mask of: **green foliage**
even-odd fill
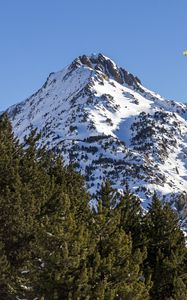
[[[102,187],[97,196],[98,204],[98,209],[95,213],[94,222],[94,233],[95,249],[91,266],[93,275],[92,280],[92,291],[93,299],[149,299],[148,290],[143,281],[140,266],[142,264],[145,253],[141,253],[139,249],[133,251],[131,235],[126,233],[122,225],[123,223],[123,205],[117,205],[120,197],[115,190],[113,190],[108,181]]]
[[[175,213],[168,204],[162,204],[155,194],[154,196],[148,212],[145,217],[145,233],[147,237],[147,251],[148,255],[144,264],[145,266],[145,273],[151,274],[153,285],[150,292],[151,299],[173,299],[177,300],[182,299],[187,299],[187,284],[186,261],[187,249],[186,249],[184,236],[178,225],[178,220]]]
[[[20,145],[13,135],[11,125],[5,113],[0,118],[0,259],[0,300],[24,299],[53,300],[114,300],[118,299],[131,300],[153,299],[172,300],[187,299],[187,255],[184,236],[177,224],[178,220],[175,214],[167,204],[162,205],[155,195],[147,215],[142,210],[140,201],[127,191],[122,195],[118,194],[107,181],[97,193],[97,207],[91,211],[89,204],[91,200],[84,187],[84,178],[75,172],[73,166],[64,166],[62,158],[55,155],[43,148],[38,149],[39,137],[35,130],[24,140],[24,145]]]
[[[38,262],[35,267],[36,280],[34,282],[36,294],[39,290],[39,296],[45,299],[78,299],[79,295],[87,295],[89,287],[87,275],[86,262],[92,243],[89,232],[89,225],[91,212],[89,208],[89,204],[88,197],[84,189],[80,184],[81,180],[79,175],[74,173],[73,169],[62,169],[59,158],[50,170],[50,175],[53,180],[53,190],[51,187],[51,195],[42,210],[42,216],[40,227],[37,237],[37,246],[36,253]],[[70,178],[72,178],[72,182],[69,182]],[[82,189],[82,198],[80,193]]]
[[[123,198],[122,196],[118,204],[119,208],[121,211],[121,217],[120,223],[123,228],[123,229],[127,234],[131,234],[133,245],[133,249],[135,250],[139,248],[143,251],[145,251],[145,235],[143,231],[143,225],[142,227],[143,221],[143,209],[142,209],[140,200],[135,196],[128,192],[128,188],[124,193]]]

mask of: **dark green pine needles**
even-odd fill
[[[111,187],[110,183],[106,182],[96,196],[98,205],[94,210],[89,207],[90,198],[84,187],[84,179],[70,166],[64,166],[61,158],[42,148],[37,151],[37,145],[39,138],[34,130],[25,140],[24,145],[20,145],[14,138],[9,120],[5,114],[0,117],[0,300],[22,299],[53,300],[113,300],[117,299],[126,300],[187,300],[187,255],[184,236],[178,225],[178,221],[175,214],[167,204],[162,205],[155,195],[148,212],[143,213],[139,199],[131,194],[126,189],[123,196]]]

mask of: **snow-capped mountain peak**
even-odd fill
[[[187,105],[166,99],[145,88],[137,77],[117,65],[109,58],[101,54],[88,56],[84,55],[77,58],[63,70],[55,73],[51,73],[42,88],[29,98],[7,110],[12,121],[15,134],[22,140],[24,136],[29,134],[30,130],[36,128],[42,137],[40,143],[62,154],[66,163],[73,162],[85,177],[89,191],[93,194],[100,186],[103,180],[109,178],[115,187],[123,189],[127,181],[130,189],[140,197],[146,206],[155,190],[167,199],[175,199],[181,193],[184,200],[187,186]],[[186,199],[180,209],[184,214]]]

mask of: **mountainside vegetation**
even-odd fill
[[[38,148],[37,143],[40,137],[33,130],[21,145],[14,137],[11,124],[5,113],[0,118],[0,266],[0,300],[22,299],[33,300],[117,300],[183,300],[187,299],[187,249],[185,243],[185,237],[178,224],[178,219],[176,214],[167,203],[162,202],[154,195],[148,211],[143,210],[139,199],[128,191],[128,185],[124,186],[124,192],[120,194],[117,190],[113,189],[109,181],[103,182],[96,195],[97,205],[90,206],[90,196],[85,189],[84,178],[74,170],[73,166],[64,166],[62,156],[57,156],[43,148]]]

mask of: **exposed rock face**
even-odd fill
[[[22,140],[24,136],[29,134],[30,130],[36,128],[40,132],[42,137],[39,146],[44,144],[62,154],[66,163],[73,162],[80,171],[85,175],[88,189],[93,194],[104,179],[109,178],[115,187],[123,189],[127,181],[132,192],[136,193],[142,200],[145,208],[149,202],[152,194],[155,190],[167,199],[173,199],[173,206],[180,207],[180,212],[184,217],[187,205],[183,204],[187,187],[187,108],[185,104],[167,100],[143,87],[139,79],[118,66],[103,54],[88,56],[84,55],[77,58],[65,70],[55,73],[51,73],[42,88],[28,99],[8,109],[8,112],[13,124],[15,134]],[[177,198],[181,192],[183,196],[178,201]]]
[[[85,65],[92,69],[99,71],[100,71],[106,75],[110,78],[112,78],[119,83],[122,84],[126,83],[128,85],[136,87],[138,89],[139,87],[140,89],[139,84],[141,84],[140,80],[136,77],[129,73],[125,70],[123,68],[119,68],[113,61],[101,54],[100,54],[96,56],[93,55],[89,57],[85,55],[81,56],[73,62],[74,65],[75,61],[77,65],[80,63]]]

